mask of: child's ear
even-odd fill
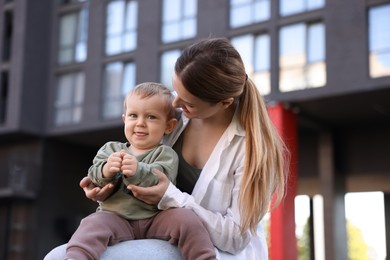
[[[165,134],[169,134],[173,131],[177,124],[177,119],[173,118],[169,120],[168,119],[167,125],[165,130]]]
[[[125,116],[126,115],[122,114],[122,120],[125,124]]]

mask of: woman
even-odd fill
[[[181,118],[174,132],[165,138],[164,143],[172,146],[179,155],[179,171],[176,187],[164,175],[156,171],[160,177],[159,184],[149,188],[145,188],[129,185],[128,187],[138,199],[150,204],[156,204],[163,210],[173,207],[181,207],[191,209],[197,214],[205,225],[215,246],[219,251],[219,259],[268,259],[267,246],[261,221],[269,209],[271,200],[275,194],[278,203],[284,194],[285,176],[284,157],[286,150],[269,117],[263,100],[254,83],[248,78],[240,55],[227,39],[215,38],[200,41],[186,48],[176,62],[173,78],[173,87],[177,94],[173,104],[182,111]],[[84,179],[80,185],[84,188],[87,197],[96,200],[102,200],[108,195],[111,187],[100,188],[92,188],[88,179]]]

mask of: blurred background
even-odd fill
[[[183,48],[200,39],[210,37],[228,37],[241,54],[249,77],[255,82],[270,108],[275,106],[293,120],[285,122],[290,133],[288,142],[293,153],[291,186],[281,214],[267,215],[265,221],[270,247],[270,259],[387,259],[390,243],[390,0],[107,0],[0,0],[0,259],[41,259],[54,247],[66,242],[77,227],[80,219],[94,211],[98,205],[85,197],[78,183],[86,174],[98,149],[109,140],[124,141],[121,118],[124,95],[138,82],[158,81],[170,86],[174,63]],[[292,235],[294,239],[282,240]]]

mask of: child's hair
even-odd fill
[[[238,108],[241,124],[246,132],[246,148],[244,172],[239,195],[239,203],[241,215],[241,233],[249,228],[254,233],[258,223],[268,211],[271,203],[272,195],[277,194],[275,206],[284,197],[286,177],[284,157],[288,154],[282,141],[270,119],[263,99],[253,82],[248,78],[240,55],[227,39],[221,38],[203,40],[192,45],[185,49],[177,60],[175,66],[175,72],[185,88],[192,94],[211,104],[215,104],[228,98],[234,97]]]
[[[170,89],[160,83],[150,82],[143,82],[145,83],[141,83],[136,86],[131,90],[130,90],[125,99],[124,104],[124,108],[126,112],[126,100],[129,95],[134,94],[138,95],[142,98],[146,98],[158,95],[162,96],[165,99],[166,103],[166,107],[165,107],[167,112],[168,118],[175,118],[176,114],[175,108],[172,105],[174,98],[174,96]]]

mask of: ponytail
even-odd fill
[[[284,195],[284,189],[286,181],[284,171],[284,145],[281,139],[269,117],[265,104],[262,97],[253,82],[247,78],[239,103],[240,117],[240,121],[246,132],[246,153],[244,171],[239,197],[239,201],[241,216],[241,231],[242,233],[249,228],[254,234],[257,225],[268,211],[274,193],[276,196],[276,205],[280,202]]]

